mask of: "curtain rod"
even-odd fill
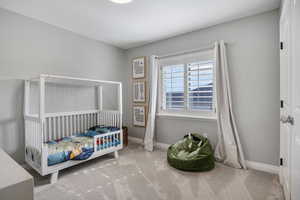
[[[204,46],[200,48],[189,50],[178,52],[173,53],[160,56],[155,57],[158,59],[162,59],[176,56],[187,54],[198,52],[206,50],[212,49],[214,48],[214,44],[209,44],[211,45]]]

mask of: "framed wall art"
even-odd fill
[[[146,76],[146,58],[144,55],[143,57],[139,57],[132,60],[132,67],[133,75],[132,75],[134,79],[143,78],[147,77]]]
[[[133,125],[136,126],[142,127],[146,127],[146,110],[145,106],[139,106],[135,105],[134,107],[133,105]]]
[[[133,102],[138,103],[145,103],[146,101],[146,82],[144,81],[134,81],[133,84]]]

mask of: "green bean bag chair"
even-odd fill
[[[184,136],[184,138],[175,144],[172,145],[168,148],[167,155],[168,164],[177,169],[187,171],[197,171],[199,172],[204,171],[208,171],[213,169],[215,165],[214,163],[214,159],[212,147],[208,139],[199,134],[193,133],[188,135]]]

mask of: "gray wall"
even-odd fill
[[[19,162],[24,161],[23,100],[23,78],[31,77],[43,73],[85,77],[108,80],[115,80],[124,82],[125,115],[125,122],[129,127],[129,135],[143,138],[145,129],[132,127],[132,103],[131,70],[130,60],[135,57],[154,54],[159,55],[190,49],[198,48],[214,41],[222,39],[228,43],[228,53],[234,108],[237,123],[247,160],[276,164],[278,163],[279,151],[279,60],[278,43],[279,39],[278,10],[201,30],[154,43],[141,47],[128,50],[126,55],[124,51],[118,48],[86,38],[62,29],[19,15],[0,9],[0,117],[0,146],[10,154]],[[190,119],[158,117],[157,122],[157,141],[167,143],[172,143],[178,140],[187,132],[205,132],[215,145],[217,129],[215,121]],[[54,106],[48,110],[72,109],[72,105],[65,106],[59,103],[67,103],[71,101],[67,99],[62,102],[53,98]],[[89,104],[72,102],[76,105],[89,108],[95,102]],[[111,96],[105,101],[110,102],[115,98]],[[78,94],[71,94],[78,99]]]
[[[23,107],[23,83],[22,79],[38,75],[42,73],[91,78],[107,80],[123,81],[129,77],[123,75],[127,72],[126,57],[124,50],[93,40],[86,38],[65,30],[1,9],[0,10],[0,96],[0,147],[9,153],[13,158],[19,162],[24,161],[24,142]],[[89,99],[86,99],[88,94],[93,94],[90,90],[83,92],[83,89],[74,88],[68,91],[72,94],[70,99],[62,97],[66,90],[63,87],[59,94],[45,103],[53,104],[46,110],[50,111],[71,110],[76,106],[77,109],[89,109],[96,104]],[[106,100],[106,102],[112,102],[116,99],[111,95]],[[57,92],[57,89],[52,87],[48,91]],[[109,90],[107,94],[114,93]],[[77,100],[82,96],[82,101]],[[114,103],[107,106],[112,107]]]
[[[279,157],[279,49],[278,45],[279,41],[279,15],[278,10],[277,10],[219,25],[154,43],[137,48],[131,49],[127,52],[128,58],[128,76],[131,77],[131,69],[130,60],[135,57],[139,56],[161,55],[169,53],[198,48],[214,41],[223,39],[227,43],[230,79],[232,88],[232,94],[234,113],[236,117],[238,129],[247,160],[260,162],[277,165]],[[206,132],[214,145],[216,142],[216,134],[217,130],[216,121],[190,119],[170,118],[158,117],[157,122],[156,135],[157,141],[167,143],[173,143],[179,139],[188,132]],[[143,138],[144,134],[144,129],[130,126],[129,130],[129,134],[136,137]],[[127,123],[131,126],[132,114],[132,97],[127,106]],[[132,96],[131,86],[129,88],[129,95]]]

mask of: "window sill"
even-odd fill
[[[204,116],[198,115],[200,116],[196,115],[185,114],[171,113],[157,113],[156,115],[157,117],[170,118],[175,118],[192,119],[196,119],[211,120],[216,121],[217,119],[217,117],[215,116]]]

